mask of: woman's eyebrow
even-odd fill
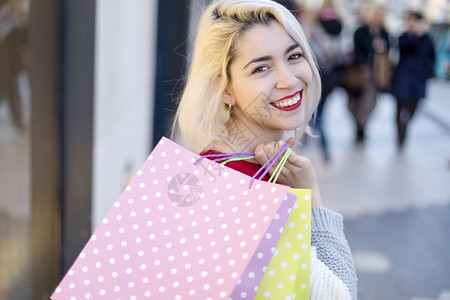
[[[285,52],[285,56],[286,55],[293,50],[300,47],[299,46],[298,44],[294,44],[290,46],[289,46]]]
[[[253,59],[248,63],[245,65],[243,69],[246,69],[250,64],[258,62],[272,60],[273,57],[271,56],[264,56],[260,57]]]
[[[273,58],[272,56],[268,55],[266,56],[264,56],[253,59],[248,63],[245,65],[243,69],[246,69],[249,65],[253,63],[265,61],[272,60]],[[293,44],[286,49],[285,54],[286,55],[293,50],[299,47],[299,45],[297,44]]]

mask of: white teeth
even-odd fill
[[[294,97],[288,100],[285,100],[281,102],[277,102],[273,103],[275,106],[280,107],[284,107],[291,106],[297,103],[300,99],[300,95],[298,92]]]

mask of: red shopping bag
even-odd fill
[[[156,299],[228,299],[238,281],[243,281],[242,275],[252,258],[259,259],[257,249],[271,227],[273,236],[273,244],[277,243],[297,197],[288,193],[290,187],[256,180],[249,189],[251,178],[234,170],[206,160],[198,165],[193,165],[198,156],[164,137],[155,148],[108,213],[53,294],[51,299],[69,299],[73,297],[80,299],[144,299],[148,297]]]

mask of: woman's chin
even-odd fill
[[[282,129],[285,131],[292,131],[297,129],[303,126],[304,123],[301,121],[297,121],[299,122],[295,122],[289,123],[284,126],[282,126]]]

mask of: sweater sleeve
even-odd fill
[[[311,244],[316,247],[317,257],[343,281],[347,286],[351,294],[353,299],[357,299],[357,282],[356,273],[352,256],[349,245],[345,237],[343,227],[343,217],[339,214],[327,209],[323,207],[317,207],[315,205],[312,209],[311,228]]]

